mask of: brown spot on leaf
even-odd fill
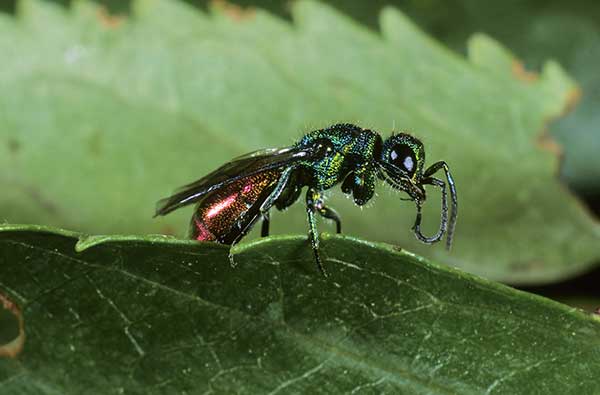
[[[593,314],[598,315],[600,316],[600,307],[599,307],[595,309],[593,313]]]
[[[168,225],[165,225],[161,230],[161,234],[173,236],[177,235],[175,230],[172,226]]]
[[[400,252],[404,252],[404,249],[403,248],[396,245],[392,245],[392,249],[395,251]]]
[[[582,96],[582,92],[578,87],[571,89],[567,94],[565,107],[563,109],[561,116],[563,116],[567,114],[572,111],[579,102]]]
[[[537,146],[556,155],[559,160],[559,164],[558,169],[560,169],[560,162],[562,161],[563,151],[562,146],[555,141],[548,133],[548,125],[555,120],[568,114],[578,103],[581,97],[581,90],[577,88],[573,88],[566,94],[564,107],[559,115],[547,118],[544,122],[545,125],[542,131],[538,136],[537,141]]]
[[[110,13],[106,7],[100,6],[97,10],[97,16],[102,26],[103,26],[109,29],[116,29],[120,27],[124,22],[124,17],[120,15],[115,15]]]
[[[102,152],[102,133],[99,131],[95,131],[90,137],[88,141],[88,146],[91,154],[95,156],[100,156]]]
[[[254,18],[255,14],[255,9],[248,7],[249,8],[244,8],[238,5],[229,3],[224,0],[214,0],[210,3],[214,9],[226,15],[236,22],[240,22]]]
[[[23,349],[25,341],[24,320],[21,312],[14,302],[13,302],[6,296],[0,293],[0,308],[8,311],[15,316],[15,318],[18,323],[18,335],[13,339],[5,343],[0,343],[0,357],[6,357],[15,358]]]
[[[15,154],[21,149],[21,145],[19,141],[13,138],[9,138],[7,142],[7,147],[9,151],[11,154]]]
[[[573,192],[560,176],[564,160],[564,155],[562,146],[555,141],[549,133],[548,129],[550,123],[572,111],[579,101],[582,95],[581,90],[575,86],[574,88],[568,91],[565,97],[565,103],[561,112],[557,115],[546,118],[544,122],[544,127],[536,139],[536,143],[538,147],[553,154],[557,159],[554,173],[560,185],[566,193],[572,196],[577,204],[592,218],[597,219],[597,218],[593,211],[580,196]]]
[[[542,133],[542,134],[538,135],[537,142],[538,147],[553,154],[561,161],[563,157],[563,149],[561,145],[557,143],[555,139],[549,134],[547,130]]]
[[[524,67],[523,63],[515,59],[512,63],[512,71],[513,75],[517,77],[520,80],[529,83],[536,82],[539,78],[539,74],[534,72],[529,71]]]

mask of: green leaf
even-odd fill
[[[306,238],[282,236],[265,239],[237,247],[235,268],[230,267],[225,246],[181,241],[159,236],[136,240],[129,237],[77,237],[76,233],[51,231],[42,227],[4,225],[0,231],[0,294],[16,303],[22,311],[26,338],[23,351],[14,359],[0,358],[1,393],[160,393],[212,391],[216,393],[316,393],[459,393],[520,394],[543,393],[595,393],[600,369],[600,321],[566,306],[436,264],[390,245],[372,243],[344,236],[324,236],[322,250],[330,276],[329,280],[318,274]],[[16,330],[9,325],[0,326],[0,340]]]
[[[600,105],[600,76],[596,66],[600,61],[600,27],[597,16],[600,12],[600,3],[590,3],[575,5],[559,1],[539,3],[535,1],[490,4],[465,0],[451,2],[435,0],[424,5],[412,3],[408,8],[429,31],[436,32],[437,37],[452,47],[463,48],[465,37],[473,31],[485,31],[509,47],[530,67],[541,65],[550,53],[581,83],[582,96],[577,108],[566,117],[551,125],[550,132],[563,147],[564,155],[560,173],[566,182],[580,193],[592,197],[599,195],[600,187],[600,140],[597,133],[600,116],[597,109]],[[373,3],[365,3],[364,8],[354,12],[354,16],[374,14]]]
[[[593,65],[600,63],[600,48],[597,44],[600,39],[600,26],[592,15],[600,13],[599,5],[595,3],[593,12],[589,7],[582,8],[576,15],[569,12],[547,12],[523,25],[528,28],[522,33],[528,37],[527,43],[514,43],[521,53],[527,53],[532,60],[538,60],[542,52],[554,54],[562,60],[566,68],[576,76],[582,87],[582,100],[573,113],[553,125],[551,129],[560,144],[564,146],[564,164],[561,169],[564,177],[578,191],[585,195],[598,196],[600,192],[600,156],[596,153],[600,152],[600,140],[598,130],[600,115],[597,110],[600,105],[600,76]]]
[[[490,38],[479,35],[470,40],[469,59],[463,59],[431,40],[394,8],[381,13],[381,35],[369,31],[317,2],[294,2],[293,25],[259,10],[245,12],[224,8],[205,15],[177,1],[135,0],[132,19],[114,19],[87,1],[77,1],[70,11],[38,1],[20,0],[18,19],[0,18],[0,53],[4,54],[0,70],[0,116],[0,216],[11,222],[42,223],[92,233],[166,233],[184,235],[191,208],[161,219],[151,219],[155,202],[178,186],[193,181],[233,157],[258,148],[290,145],[307,131],[345,120],[389,134],[393,128],[411,131],[426,143],[428,163],[444,159],[450,164],[458,186],[460,212],[454,249],[449,255],[441,245],[425,246],[416,241],[411,231],[415,208],[382,186],[368,210],[359,210],[336,189],[330,203],[342,213],[346,234],[393,243],[445,263],[493,278],[514,283],[538,283],[552,281],[584,271],[599,257],[600,228],[555,177],[557,158],[540,147],[539,137],[548,120],[559,115],[578,93],[574,83],[556,63],[548,62],[535,82],[515,76],[515,59]],[[274,233],[306,233],[305,214],[300,204],[273,220]],[[432,233],[439,222],[438,196],[432,193],[425,209],[425,229]]]

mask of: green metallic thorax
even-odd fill
[[[318,191],[324,191],[341,182],[343,192],[352,194],[356,203],[360,205],[364,204],[373,196],[377,177],[377,170],[375,161],[380,155],[382,143],[381,138],[376,132],[348,124],[341,124],[325,129],[314,131],[304,136],[297,146],[313,146],[320,141],[331,148],[328,153],[318,160],[311,159],[300,163],[301,173],[299,181],[304,185],[308,185]]]

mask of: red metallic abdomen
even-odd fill
[[[190,225],[191,238],[201,241],[214,241],[225,244],[232,244],[237,237],[245,230],[247,231],[255,221],[259,219],[260,214],[259,209],[261,205],[273,190],[281,174],[280,170],[271,170],[247,177],[227,185],[208,194],[198,203]]]

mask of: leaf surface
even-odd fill
[[[325,280],[317,271],[305,238],[282,236],[257,241],[236,248],[237,268],[229,265],[226,248],[220,245],[186,242],[155,235],[136,240],[130,237],[79,237],[73,233],[38,227],[4,225],[0,231],[0,294],[22,310],[26,339],[23,351],[14,358],[0,358],[0,392],[9,394],[40,393],[169,393],[173,392],[256,393],[420,393],[434,394],[467,393],[509,394],[595,392],[600,364],[600,321],[558,303],[441,266],[391,246],[337,236],[325,236],[322,249],[331,277]],[[15,323],[0,325],[0,345],[16,333]]]
[[[33,0],[20,0],[18,18],[0,17],[0,53],[6,54],[0,66],[0,88],[9,94],[0,96],[0,186],[0,217],[10,222],[40,223],[92,233],[165,233],[183,235],[187,227],[190,208],[161,219],[152,219],[155,202],[178,186],[191,182],[236,156],[255,149],[290,145],[308,131],[346,120],[380,131],[385,137],[394,129],[409,130],[425,142],[428,163],[443,159],[449,163],[457,183],[461,211],[453,251],[449,255],[441,245],[425,246],[416,241],[411,231],[415,208],[382,185],[368,210],[359,210],[336,189],[329,203],[343,215],[345,233],[379,241],[390,242],[429,257],[495,279],[516,283],[544,283],[582,272],[599,258],[600,227],[556,179],[557,156],[541,148],[539,136],[548,121],[562,113],[577,95],[576,86],[556,62],[547,62],[538,79],[530,80],[515,72],[515,58],[487,36],[476,35],[470,42],[468,59],[463,59],[430,39],[397,10],[387,8],[381,15],[381,35],[365,29],[323,5],[304,1],[295,3],[293,25],[261,11],[233,12],[226,7],[205,15],[179,2],[144,0],[134,2],[132,18],[112,19],[88,1],[78,1],[69,11]],[[272,220],[274,233],[306,233],[305,214],[300,204]],[[438,195],[432,193],[424,214],[425,229],[433,234],[439,220]]]

